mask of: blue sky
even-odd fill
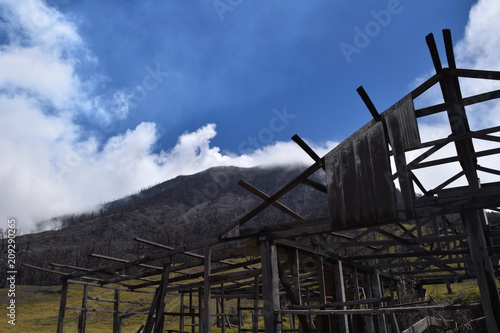
[[[63,13],[76,19],[79,34],[99,62],[92,70],[107,77],[106,86],[99,91],[105,95],[123,89],[130,89],[137,100],[142,94],[133,88],[149,74],[147,68],[168,74],[136,107],[132,108],[124,121],[115,122],[116,131],[121,132],[144,121],[155,121],[162,134],[158,148],[169,149],[184,131],[193,131],[208,123],[217,123],[217,134],[212,143],[229,152],[238,153],[238,145],[268,125],[273,109],[286,107],[288,112],[297,116],[284,131],[274,134],[274,140],[287,140],[296,133],[312,141],[341,140],[370,119],[355,90],[360,85],[364,85],[378,107],[383,110],[408,91],[410,82],[431,66],[424,38],[430,31],[440,35],[442,28],[450,28],[457,40],[462,39],[472,1],[379,1],[372,2],[318,0],[289,3],[284,1],[233,1],[235,7],[226,1],[68,1],[56,7]],[[356,27],[365,33],[367,26],[373,37],[368,36],[368,45],[358,49],[360,53],[343,51],[340,46],[344,42],[356,47]],[[269,142],[261,142],[258,148]]]
[[[182,174],[191,174],[216,165],[250,166],[272,164],[310,163],[310,159],[289,138],[297,133],[322,155],[370,120],[370,115],[355,90],[362,84],[380,112],[408,93],[420,79],[432,75],[432,65],[425,42],[427,33],[434,33],[441,46],[441,29],[452,29],[460,67],[500,69],[497,59],[500,27],[496,22],[500,9],[495,0],[390,1],[251,1],[247,0],[171,1],[1,0],[0,11],[0,153],[5,158],[0,171],[0,210],[5,217],[18,217],[26,230],[34,230],[36,222],[65,213],[83,211]]]

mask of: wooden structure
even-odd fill
[[[92,299],[113,304],[113,332],[120,332],[123,321],[130,316],[141,313],[147,316],[139,332],[164,332],[166,321],[176,320],[176,328],[168,332],[210,332],[215,324],[223,332],[400,332],[414,324],[420,327],[428,322],[427,316],[435,311],[477,308],[483,311],[488,332],[500,332],[500,299],[495,280],[499,275],[500,244],[494,242],[500,232],[488,223],[484,209],[497,210],[500,205],[500,182],[492,179],[500,175],[498,164],[488,165],[492,158],[500,156],[500,147],[481,150],[477,142],[486,141],[498,146],[500,127],[488,127],[472,130],[468,121],[468,108],[500,97],[500,89],[464,98],[460,88],[460,78],[500,80],[500,72],[456,68],[450,32],[445,29],[444,38],[448,67],[443,69],[432,34],[426,37],[436,73],[383,113],[378,112],[362,87],[358,91],[374,119],[321,158],[297,136],[293,138],[314,161],[312,165],[271,196],[243,182],[239,183],[263,199],[262,203],[229,226],[218,238],[178,248],[141,239],[135,240],[163,249],[159,254],[130,261],[93,254],[114,264],[92,269],[57,264],[58,269],[38,268],[62,275],[63,281],[58,331],[63,333],[66,311],[80,311],[79,331],[85,332],[87,312],[99,310],[88,308],[88,286],[115,289],[115,299]],[[481,304],[433,305],[426,301],[405,302],[401,283],[409,279],[414,282],[416,288],[423,297],[423,285],[447,284],[474,279],[480,288]],[[329,206],[329,215],[306,220],[281,203],[279,199],[301,183],[324,193]],[[422,142],[420,121],[439,113],[445,114],[450,124],[449,136]],[[150,301],[143,310],[122,311],[121,293],[142,291],[151,293]],[[289,215],[292,221],[256,226],[247,223],[271,205]],[[443,96],[442,103],[418,109],[414,108],[414,100],[434,86],[438,86]],[[66,307],[68,284],[84,284],[81,307]],[[440,168],[440,182],[430,187],[417,175],[423,170]],[[424,321],[407,325],[398,316],[404,313],[421,313]],[[326,185],[310,180],[310,176],[320,170],[326,171]],[[178,298],[176,311],[167,311],[165,301],[166,296]],[[233,244],[231,251],[221,252],[219,247]],[[452,152],[443,157],[440,152],[448,149]],[[135,273],[126,273],[131,266],[136,268]],[[174,259],[191,257],[190,261]],[[480,177],[489,180],[481,184]],[[454,175],[447,170],[457,169]]]

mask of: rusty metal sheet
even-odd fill
[[[410,94],[407,95],[388,109],[381,115],[386,123],[389,137],[401,142],[405,151],[419,147],[421,143],[414,107],[413,100]]]
[[[385,138],[383,124],[379,122],[362,128],[331,151],[325,157],[328,190],[329,212],[333,228],[352,226],[371,225],[394,220],[396,216],[395,184],[391,181],[391,172],[388,154],[388,146]]]

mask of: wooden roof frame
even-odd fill
[[[403,201],[398,203],[395,219],[371,225],[352,224],[335,227],[329,215],[306,219],[278,201],[300,183],[324,193],[330,190],[327,185],[309,179],[316,171],[327,168],[325,157],[319,157],[298,135],[292,138],[314,160],[313,164],[273,194],[269,195],[244,182],[239,184],[262,199],[262,203],[230,225],[216,238],[177,248],[140,239],[135,240],[163,249],[157,254],[133,260],[126,260],[93,254],[99,258],[116,262],[102,267],[86,268],[56,264],[54,269],[26,266],[61,275],[64,280],[58,332],[62,332],[68,283],[80,283],[104,286],[115,285],[117,289],[138,291],[155,286],[156,291],[145,328],[147,332],[159,331],[162,326],[162,299],[167,292],[186,293],[198,288],[203,289],[205,312],[199,313],[204,331],[210,332],[210,313],[206,311],[212,292],[222,283],[229,283],[224,297],[245,296],[263,299],[271,306],[270,314],[264,314],[266,332],[280,332],[279,317],[290,313],[298,316],[302,327],[311,328],[306,315],[338,316],[342,326],[349,327],[347,315],[355,313],[347,311],[345,298],[342,309],[328,309],[324,298],[319,309],[290,308],[284,309],[279,305],[280,292],[293,300],[301,296],[293,291],[298,281],[288,283],[278,278],[280,270],[279,251],[290,250],[296,260],[298,253],[307,253],[321,262],[321,271],[325,260],[342,273],[342,264],[349,269],[376,276],[375,281],[380,278],[395,279],[400,276],[413,276],[423,283],[438,283],[458,281],[474,278],[478,281],[488,332],[499,332],[500,320],[495,318],[495,313],[500,307],[500,298],[494,280],[500,275],[498,268],[498,244],[493,241],[500,231],[491,230],[485,220],[484,209],[497,209],[500,205],[500,182],[480,184],[477,178],[478,171],[500,175],[500,169],[485,168],[477,164],[478,157],[500,154],[500,148],[476,153],[471,143],[473,138],[500,142],[500,138],[491,134],[500,131],[500,126],[471,132],[464,107],[500,98],[500,89],[462,98],[458,78],[500,80],[500,72],[456,68],[450,31],[443,31],[448,68],[443,68],[432,33],[426,39],[436,73],[408,94],[407,98],[414,99],[439,83],[445,103],[414,110],[415,119],[446,111],[451,120],[452,135],[446,138],[418,144],[412,147],[392,145],[388,154],[400,159],[395,172],[390,175],[391,182],[399,178]],[[451,162],[459,162],[463,170],[432,189],[426,189],[411,171]],[[223,243],[254,239],[261,257],[244,263],[236,263],[229,260],[239,255],[213,255],[213,250]],[[247,226],[248,222],[269,206],[275,206],[294,220],[260,226]],[[387,113],[379,113],[361,86],[358,91],[374,119],[363,128],[369,128],[387,120]],[[448,144],[455,144],[457,156],[423,163],[426,158]],[[332,248],[313,247],[301,243],[300,238],[320,235],[331,238]],[[373,299],[382,306],[378,312],[368,311],[367,313],[380,315],[412,310],[407,308],[392,311],[377,298]],[[457,230],[448,220],[449,214],[459,214],[464,224],[464,230]],[[193,262],[177,266],[172,265],[172,258],[178,255],[196,257]],[[405,161],[405,151],[424,148],[428,149],[413,161]],[[342,256],[338,251],[348,247],[360,248],[360,255]],[[448,188],[452,182],[462,176],[467,178],[468,186]],[[325,296],[321,273],[319,279],[313,281],[321,297]],[[388,323],[378,323],[388,331],[398,326],[393,317]],[[191,267],[203,268],[198,273],[191,275],[182,271]],[[140,273],[126,275],[125,270],[131,267],[140,268]],[[396,255],[389,251],[395,246],[404,250]],[[425,193],[420,197],[415,196],[415,186]],[[290,266],[299,280],[297,263]],[[181,282],[201,277],[205,279],[185,284]],[[234,268],[245,268],[244,272],[226,272]],[[377,241],[367,239],[374,234],[379,234]],[[204,254],[192,253],[200,249]],[[434,233],[425,234],[424,228]],[[261,267],[252,267],[260,261]],[[211,267],[216,262],[221,267]],[[139,284],[129,282],[139,280]]]

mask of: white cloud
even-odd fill
[[[221,152],[219,148],[211,146],[211,141],[217,134],[215,124],[208,124],[193,132],[180,135],[178,142],[171,150],[152,153],[159,137],[155,123],[145,122],[101,143],[98,129],[94,134],[76,124],[75,117],[84,114],[103,126],[111,125],[114,119],[123,119],[128,116],[130,95],[118,90],[109,96],[98,95],[95,87],[104,79],[97,74],[84,82],[77,69],[80,62],[95,62],[78,33],[76,27],[61,14],[40,1],[28,0],[22,2],[1,0],[0,9],[7,21],[0,23],[9,40],[0,47],[0,152],[4,158],[0,167],[0,218],[17,217],[19,227],[24,233],[33,230],[36,222],[66,213],[79,212],[95,208],[98,204],[133,193],[140,189],[166,180],[181,174],[191,174],[219,165],[251,166],[268,164],[311,163],[310,158],[293,143],[280,142],[241,156]],[[318,147],[321,153],[329,148]]]
[[[99,135],[91,134],[75,122],[75,116],[82,114],[99,119],[99,124],[108,125],[115,119],[124,119],[128,113],[130,96],[120,90],[109,96],[102,96],[95,92],[95,82],[83,81],[77,70],[79,62],[95,62],[79,35],[75,26],[61,14],[40,1],[31,0],[15,1],[0,0],[0,7],[9,21],[0,23],[2,29],[7,32],[9,42],[0,47],[0,152],[4,158],[0,166],[0,219],[13,216],[19,219],[19,227],[25,232],[32,231],[37,221],[65,213],[92,209],[95,205],[133,193],[140,189],[166,180],[181,174],[192,174],[213,166],[228,165],[247,167],[251,166],[301,163],[308,165],[312,163],[312,159],[293,142],[275,142],[259,149],[241,154],[226,153],[211,145],[211,141],[217,134],[215,124],[208,124],[193,132],[182,134],[173,148],[157,153],[153,152],[159,136],[155,123],[145,122],[101,143]],[[457,44],[458,66],[465,67],[499,69],[500,63],[494,58],[499,52],[500,27],[495,23],[497,19],[485,20],[483,15],[498,15],[499,6],[494,0],[480,0],[471,12],[465,38]],[[428,137],[445,135],[447,125],[439,122],[422,126]],[[318,145],[310,143],[313,149],[321,156],[335,146],[333,141]],[[492,120],[494,115],[489,108],[486,113]],[[473,119],[481,124],[480,116]],[[96,75],[96,82],[103,79]],[[429,181],[433,181],[432,175],[428,175]]]

